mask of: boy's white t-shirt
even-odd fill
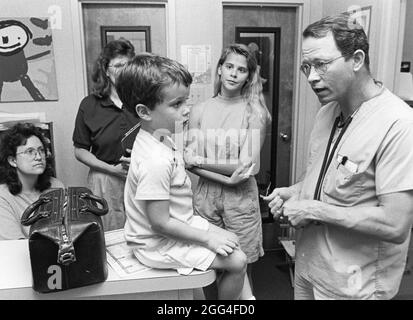
[[[134,142],[129,170],[125,186],[125,207],[126,211],[125,238],[128,243],[148,250],[168,245],[170,239],[155,233],[151,227],[146,212],[146,200],[169,200],[169,212],[171,216],[192,226],[198,228],[208,222],[200,217],[194,217],[193,212],[191,182],[186,172],[183,157],[171,140],[167,138],[162,143],[145,130],[141,129]]]

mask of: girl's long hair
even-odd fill
[[[255,56],[246,45],[236,43],[228,46],[223,50],[215,71],[214,92],[214,97],[221,93],[221,89],[222,83],[220,75],[218,73],[219,68],[224,64],[227,58],[231,53],[241,55],[245,57],[247,61],[248,74],[248,78],[241,91],[241,94],[248,103],[251,109],[251,113],[259,118],[261,122],[267,125],[271,122],[271,115],[266,105],[262,90],[263,90],[262,81],[260,74],[260,66],[258,66]]]

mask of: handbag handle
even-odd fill
[[[102,216],[108,213],[108,206],[107,201],[103,198],[98,197],[94,195],[87,193],[82,193],[80,196],[81,199],[88,199],[93,200],[97,202],[102,205],[102,209],[101,209],[96,206],[92,205],[88,203],[83,207],[81,208],[80,212],[84,212],[88,211],[98,216]]]
[[[23,226],[27,226],[31,225],[38,220],[44,217],[48,216],[48,214],[46,213],[38,213],[32,216],[32,215],[39,207],[45,203],[49,202],[52,200],[48,197],[41,197],[33,203],[28,207],[26,209],[23,214],[21,218],[21,223]]]

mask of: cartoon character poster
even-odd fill
[[[29,18],[0,18],[0,102],[39,101],[58,100],[58,98],[52,36],[51,29],[47,18],[40,18],[33,17]]]

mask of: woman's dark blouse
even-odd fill
[[[110,98],[100,98],[92,94],[83,99],[80,105],[76,119],[73,135],[73,142],[75,147],[85,149],[91,152],[100,160],[110,164],[118,164],[121,156],[125,154],[125,148],[132,149],[133,143],[139,130],[139,119],[134,115],[124,108],[119,108],[114,104]]]

